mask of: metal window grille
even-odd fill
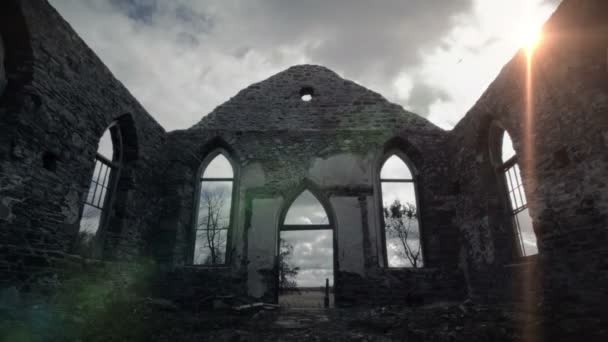
[[[501,167],[504,175],[508,192],[510,207],[516,231],[518,243],[520,247],[521,254],[526,257],[526,251],[524,244],[521,224],[519,219],[518,214],[528,208],[520,168],[518,164],[517,156],[514,156],[503,164]]]
[[[113,170],[117,169],[116,165],[99,154],[96,155],[96,156],[94,173],[90,185],[89,192],[84,203],[103,211],[104,207],[105,201],[109,191],[110,176],[111,177]]]

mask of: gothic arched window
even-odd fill
[[[120,126],[114,121],[106,130],[100,139],[97,152],[95,158],[95,165],[93,175],[90,183],[88,192],[84,202],[80,223],[79,236],[79,246],[85,248],[87,242],[97,234],[103,226],[108,214],[109,203],[111,202],[112,192],[120,171],[122,159],[122,136],[120,132]]]
[[[520,251],[523,256],[538,254],[537,241],[529,211],[518,161],[518,157],[513,147],[512,140],[507,132],[503,131],[502,135],[500,159],[496,162],[498,173],[504,177],[504,181],[509,198],[509,204],[513,219],[518,244],[520,248]]]
[[[227,263],[227,254],[229,242],[229,236],[232,220],[234,185],[234,168],[224,152],[219,150],[207,156],[208,162],[203,163],[204,167],[201,173],[195,229],[195,241],[193,263],[199,265],[219,265]]]
[[[384,237],[386,253],[386,259],[388,267],[407,267],[418,268],[424,265],[421,240],[419,214],[415,180],[411,170],[401,156],[397,153],[387,155],[380,172],[380,178],[383,220],[384,224]]]

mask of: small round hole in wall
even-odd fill
[[[314,95],[314,89],[311,87],[303,87],[300,91],[301,100],[305,102],[310,102],[312,99]]]

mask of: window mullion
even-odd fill
[[[380,179],[380,181],[385,183],[389,182],[396,183],[412,183],[415,181],[412,179]]]
[[[235,193],[234,185],[234,171],[230,162],[224,154],[220,152],[210,153],[207,160],[211,159],[204,168],[199,179],[200,189],[198,196],[195,221],[194,262],[196,264],[219,265],[227,263],[230,230],[232,226],[232,217]],[[209,219],[199,225],[199,220],[205,211]]]
[[[95,171],[94,173],[92,181],[96,182],[95,183],[95,186],[92,197],[91,198],[91,203],[94,204],[95,202],[95,198],[99,184],[98,181],[100,177],[102,168],[102,163],[98,160],[96,160],[96,166],[98,162],[99,164],[99,169],[97,173],[97,176],[95,176]]]
[[[390,268],[398,268],[411,267],[415,268],[424,266],[424,261],[420,236],[420,222],[418,218],[419,208],[418,209],[417,192],[415,179],[417,177],[406,164],[396,153],[386,159],[380,171],[380,175],[384,174],[398,177],[400,172],[408,178],[389,178],[379,177],[380,188],[378,192],[380,199],[381,209],[380,216],[383,229],[382,237],[386,266]],[[395,202],[395,200],[399,201],[398,214],[390,209]],[[413,210],[415,215],[408,215],[408,210]],[[394,158],[401,159],[399,164]],[[387,208],[388,218],[384,215]]]

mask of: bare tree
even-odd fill
[[[204,187],[201,192],[199,216],[197,231],[197,239],[202,239],[203,245],[197,248],[207,249],[208,253],[203,261],[203,264],[219,264],[224,262],[228,227],[229,223],[229,209],[226,213],[226,204],[228,195],[225,189]]]
[[[297,283],[295,279],[299,271],[300,267],[292,267],[289,262],[293,253],[293,246],[287,242],[283,239],[280,239],[280,246],[278,258],[279,264],[279,291],[284,292],[290,290],[297,290]]]
[[[385,228],[389,236],[395,237],[401,247],[397,253],[403,258],[408,260],[413,268],[418,268],[422,266],[422,261],[421,246],[418,228],[418,215],[416,206],[409,203],[401,204],[399,200],[395,200],[389,207],[384,207],[384,214]]]

